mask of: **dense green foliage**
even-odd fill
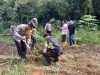
[[[65,19],[71,17],[71,19],[80,19],[82,16],[87,15],[95,15],[97,19],[98,17],[100,20],[99,16],[100,18],[100,1],[98,0],[0,0],[0,28],[3,27],[3,29],[5,29],[9,27],[10,27],[11,23],[12,22],[16,22],[17,24],[20,23],[26,23],[31,19],[34,17],[37,17],[39,20],[39,22],[46,22],[52,18],[59,19]],[[0,31],[2,31],[2,29],[0,29]]]
[[[83,29],[78,29],[78,30],[75,35],[76,43],[77,44],[100,44],[100,37],[99,39],[100,35],[100,31],[94,31],[88,30],[85,28],[81,28]],[[44,40],[43,35],[44,32],[42,27],[39,27],[38,30],[39,32],[36,37],[37,41],[37,43],[44,45],[46,41]],[[0,36],[0,40],[1,38],[0,43],[0,44],[13,45],[14,45],[14,41],[13,41],[12,37],[6,36]],[[61,41],[61,31],[59,30],[54,30],[52,33],[53,37],[55,37],[60,43]],[[68,41],[68,37],[67,35],[67,39]],[[2,39],[2,37],[3,37],[3,38]]]
[[[80,23],[79,27],[85,27],[85,29],[92,30],[97,30],[99,22],[96,18],[96,16],[86,15],[84,15],[81,19],[80,21],[79,19],[79,25]]]
[[[0,0],[0,34],[8,34],[10,33],[10,26],[12,23],[13,22],[18,25],[18,24],[22,23],[26,23],[30,21],[33,17],[37,17],[39,21],[39,26],[37,29],[37,31],[40,33],[36,34],[36,36],[37,44],[39,45],[40,44],[44,46],[45,42],[46,42],[43,37],[44,32],[45,34],[44,27],[42,26],[46,25],[43,23],[45,23],[52,19],[54,20],[53,26],[54,30],[52,32],[53,37],[55,37],[60,43],[61,41],[61,29],[60,31],[57,27],[57,25],[60,25],[62,20],[66,19],[66,20],[70,18],[76,22],[77,31],[75,35],[76,44],[80,45],[79,46],[83,45],[84,48],[85,43],[87,48],[88,49],[83,48],[83,49],[80,48],[80,50],[88,50],[89,49],[87,45],[90,47],[93,45],[100,45],[100,31],[97,30],[100,30],[100,0]],[[23,64],[27,64],[22,61],[13,58],[9,61],[11,61],[10,65],[7,64],[4,69],[0,64],[0,67],[3,69],[0,70],[0,74],[3,75],[26,75],[25,69],[23,68]],[[2,36],[0,35],[0,44],[9,46],[13,46],[14,44],[14,40],[13,42],[12,36]],[[39,53],[40,52],[36,49],[34,49],[33,52],[34,55],[38,55]],[[37,67],[37,63],[36,65],[34,63],[36,62],[32,62],[32,69],[33,67],[32,71],[34,71],[35,67],[34,69],[35,66]],[[57,75],[61,68],[60,69],[58,65],[57,69],[57,74],[54,75]],[[43,66],[42,69],[43,73],[47,73],[43,70],[45,70]],[[0,63],[3,63],[2,59],[0,59]],[[71,58],[71,62],[72,60],[72,56],[66,57]],[[77,59],[77,57],[73,56],[74,57]],[[7,59],[4,63],[7,61],[8,63]],[[78,65],[73,64],[76,66]],[[70,61],[68,60],[67,60],[65,61]],[[78,67],[80,65],[79,63]],[[53,73],[49,74],[51,75]],[[67,39],[68,41],[68,36]],[[89,59],[90,61],[90,56]],[[38,65],[40,62],[39,60],[39,62]],[[29,67],[30,68],[31,70],[31,67]],[[56,69],[54,69],[55,70],[56,72]],[[12,55],[13,57],[13,54]],[[44,64],[44,61],[43,62]],[[28,68],[27,69],[28,71]]]

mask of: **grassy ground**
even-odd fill
[[[99,65],[100,59],[100,46],[96,46],[92,45],[93,46],[86,45],[82,45],[78,46],[79,45],[63,50],[64,51],[63,55],[60,56],[59,61],[55,64],[51,66],[47,66],[43,65],[47,63],[46,62],[45,59],[41,56],[39,60],[40,61],[34,61],[34,59],[28,60],[28,58],[25,62],[23,59],[23,61],[17,58],[13,58],[9,56],[9,58],[4,58],[6,59],[2,58],[0,60],[0,74],[3,75],[100,75],[100,63]]]
[[[1,54],[0,63],[0,75],[100,75],[100,45],[100,40],[99,35],[100,37],[100,32],[98,31],[87,31],[80,29],[82,30],[78,30],[78,32],[76,34],[77,45],[73,46],[74,47],[65,48],[63,49],[64,53],[61,55],[59,59],[60,59],[57,63],[51,66],[45,66],[46,62],[44,58],[43,58],[41,54],[36,56],[39,56],[39,61],[34,61],[34,59],[29,59],[25,61],[20,60],[17,55],[16,48],[14,47],[14,43],[11,37],[7,36],[0,36],[0,56]],[[38,42],[37,45],[39,48],[40,49],[42,49],[43,48],[44,40],[42,36],[43,32],[44,33],[42,29],[41,28],[37,30],[39,30],[39,34],[37,36],[38,40],[36,41]],[[54,31],[53,32],[53,36],[59,40],[59,41],[61,40],[61,36],[60,31],[56,30]],[[38,51],[38,49],[36,49],[37,51],[33,53],[37,53]]]

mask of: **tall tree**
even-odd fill
[[[99,20],[100,18],[100,0],[93,0],[94,13],[97,17]]]

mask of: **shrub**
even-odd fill
[[[82,20],[79,20],[80,27],[84,27],[91,30],[97,30],[98,20],[97,21],[96,16],[86,15],[85,15],[80,19]],[[84,26],[81,26],[82,25]]]

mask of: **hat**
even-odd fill
[[[50,36],[48,33],[45,33],[43,36],[43,37]]]
[[[37,28],[36,27],[36,26],[34,22],[31,21],[27,24],[31,27]]]
[[[32,20],[37,21],[37,18],[33,18]]]
[[[38,22],[37,18],[33,18],[32,20],[35,24],[36,23],[37,26]]]
[[[68,23],[71,25],[75,24],[74,23],[72,20]]]
[[[28,24],[30,26],[36,28],[38,23],[37,18],[33,18]]]

